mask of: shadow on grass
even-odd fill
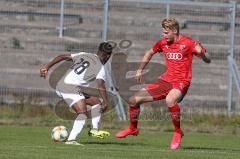
[[[108,142],[94,141],[89,141],[87,142],[80,142],[83,144],[87,144],[85,145],[89,144],[93,144],[106,145],[114,145],[129,146],[146,146],[146,144],[140,143],[136,143],[122,142]]]
[[[240,149],[231,149],[221,148],[207,147],[195,147],[191,146],[189,147],[182,147],[183,150],[197,150],[195,151],[200,150],[215,151],[227,151],[236,152],[240,153]]]

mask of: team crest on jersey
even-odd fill
[[[185,45],[181,45],[179,46],[180,50],[183,50],[185,47]]]

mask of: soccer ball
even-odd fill
[[[66,140],[68,136],[69,135],[68,130],[65,126],[57,126],[53,128],[51,134],[52,139],[56,142],[62,142]]]

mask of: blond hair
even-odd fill
[[[164,29],[168,29],[172,31],[176,30],[178,34],[179,32],[179,24],[177,20],[173,18],[167,18],[162,21],[162,26]]]

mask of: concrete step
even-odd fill
[[[155,12],[148,8],[150,7],[144,8],[147,10],[143,12],[141,6],[138,5],[139,8],[134,7],[134,10],[128,9],[123,11],[122,9],[127,8],[122,6],[127,4],[122,3],[124,4],[114,7],[111,11],[111,7],[110,9],[109,24],[119,25],[126,26],[141,26],[156,27],[160,27],[159,16],[165,16],[165,10],[161,13]],[[214,15],[216,14],[205,16],[206,12],[202,15],[198,11],[196,17],[192,17],[194,16],[188,6],[188,9],[191,14],[191,16],[186,12],[186,8],[181,10],[175,11],[173,6],[173,15],[176,14],[180,22],[182,27],[189,28],[198,28],[202,30],[208,30],[211,28],[210,30],[228,31],[229,27],[228,28],[227,24],[229,20],[227,17],[223,22],[222,13],[221,9],[220,16]],[[65,13],[66,15],[66,19],[68,19],[69,15],[81,16],[81,22],[86,22],[98,24],[102,24],[102,16],[103,14],[102,7],[99,11],[98,7],[87,8],[87,7],[82,8],[72,7],[66,7]],[[41,16],[40,20],[38,16],[34,17],[36,21],[43,20],[42,18],[50,18],[54,17],[49,14],[59,14],[59,8],[52,7],[48,9],[49,16]],[[18,15],[15,19],[25,20],[29,22],[29,18],[24,14],[21,19],[21,14]],[[20,7],[21,12],[25,12],[32,10],[27,7],[22,7],[24,6]],[[36,13],[43,11],[41,7],[39,8],[33,8]],[[14,18],[14,13],[9,12],[8,17]],[[55,19],[50,19],[47,21],[57,21],[59,17],[55,17]],[[156,7],[156,11],[160,10],[157,6],[152,4],[151,3],[152,7]],[[239,27],[239,25],[237,22],[236,26]],[[28,16],[31,16],[30,11]],[[156,18],[156,13],[159,15]],[[211,9],[209,10],[212,12],[214,11]],[[44,12],[45,14],[46,10],[45,8]],[[184,15],[181,14],[188,14]],[[151,12],[145,12],[150,11]]]
[[[159,27],[151,27],[151,28],[144,26],[136,28],[135,26],[123,26],[109,25],[108,36],[109,39],[119,39],[144,40],[155,40],[160,38],[160,34]],[[31,35],[38,35],[47,36],[51,35],[54,36],[58,36],[57,23],[51,23],[43,25],[38,22],[28,23],[19,23],[15,21],[7,21],[2,21],[0,32],[4,33],[8,33],[12,34],[21,32],[22,34]],[[69,36],[77,38],[101,38],[102,29],[102,25],[99,24],[93,25],[86,22],[82,24],[71,25],[67,25],[64,34],[65,36]],[[213,32],[198,32],[198,30],[186,29],[182,29],[182,33],[209,44],[228,44],[229,41],[227,32],[221,32],[217,31]],[[236,35],[236,41],[240,40],[240,35]]]
[[[115,1],[110,1],[110,11],[112,7],[113,8],[118,11],[122,11],[127,12],[125,11],[138,12],[147,12],[145,13],[153,12],[157,12],[157,13],[161,12],[165,12],[165,10],[166,6],[162,4],[156,3],[141,3],[133,2],[135,3],[129,2],[124,2],[113,0]],[[49,1],[44,1],[24,0],[12,0],[10,1],[4,0],[2,1],[3,5],[1,6],[8,4],[8,6],[18,6],[18,8],[24,7],[25,8],[29,9],[34,7],[41,8],[51,8],[48,10],[51,10],[55,8],[59,9],[60,7],[60,2],[55,0]],[[103,5],[103,1],[91,0],[92,1],[82,0],[65,0],[65,6],[66,8],[75,9],[84,9],[88,8],[93,10],[97,10],[102,9]],[[220,14],[224,11],[220,8],[211,8],[203,7],[201,8],[202,12],[200,15],[202,14],[206,16],[206,15],[210,15],[214,14],[216,16]],[[195,8],[181,5],[181,7],[174,5],[172,5],[171,8],[173,12],[177,12],[179,10],[183,10],[179,13],[183,13],[183,11],[189,12],[191,12],[195,11]]]
[[[197,86],[198,87],[193,87],[193,90],[208,90],[209,86],[214,87],[221,90],[226,90],[227,81],[228,77],[228,70],[227,66],[223,67],[224,66],[220,66],[218,67],[209,65],[201,64],[201,66],[198,62],[197,64],[193,64],[193,75],[192,84]],[[42,80],[39,76],[39,70],[41,65],[22,65],[17,63],[16,65],[14,64],[10,67],[1,67],[0,72],[1,76],[1,80],[9,82],[8,80],[19,81],[27,82],[26,81],[26,80],[30,80],[34,83],[40,83],[37,81]],[[161,74],[157,68],[155,68],[149,73],[155,73],[156,75],[156,79]],[[114,75],[117,80],[119,76],[123,76],[122,73],[125,73],[120,71],[121,72],[115,72]],[[143,78],[147,81],[152,82],[153,82],[153,76],[148,76]],[[114,69],[115,71],[115,67],[119,67],[119,63],[115,63],[114,65]],[[45,62],[49,62],[52,59],[48,58]],[[134,63],[134,65],[138,65],[138,63]],[[209,90],[211,95],[211,90]],[[53,67],[51,70],[54,69]]]
[[[66,53],[64,52],[49,52],[45,53],[41,52],[37,52],[31,53],[34,51],[29,52],[25,52],[24,50],[19,51],[16,49],[0,49],[0,57],[1,55],[0,64],[0,68],[7,68],[5,69],[12,68],[28,68],[30,67],[34,69],[39,67],[47,62],[51,59],[60,54]]]
[[[87,51],[96,50],[99,42],[100,44],[101,39],[93,39],[95,38],[89,39],[83,39],[88,41],[84,41],[81,39],[77,40],[77,42],[73,42],[69,40],[66,38],[61,38],[50,36],[40,36],[42,37],[34,36],[26,36],[23,34],[17,34],[19,35],[3,33],[5,34],[1,34],[0,43],[0,47],[3,48],[15,48],[21,50],[23,49],[29,51],[33,51],[38,50],[43,52],[52,51],[64,51],[73,50],[77,52],[81,49],[81,51]],[[12,42],[17,40],[19,44],[14,44],[16,43]]]
[[[86,39],[81,38],[81,40],[66,37],[62,39],[56,38],[46,38],[46,37],[39,39],[41,38],[36,39],[33,37],[29,37],[29,39],[22,39],[22,37],[16,37],[17,39],[21,39],[20,44],[21,48],[17,49],[16,47],[15,52],[25,53],[23,52],[31,53],[32,58],[34,58],[34,60],[33,64],[36,63],[40,63],[36,61],[42,61],[41,58],[41,54],[43,54],[47,56],[44,58],[48,57],[48,52],[55,52],[55,54],[59,53],[59,54],[67,51],[76,52],[84,51],[89,52],[93,52],[93,53],[97,51],[97,47],[100,42],[100,38],[99,40],[90,38],[84,38]],[[152,42],[144,41],[137,41],[138,43],[134,42],[128,49],[120,49],[114,51],[119,52],[124,52],[129,54],[129,56],[136,56],[135,58],[141,57],[147,49],[152,48],[150,47],[154,44]],[[206,44],[202,43],[207,49],[210,54],[210,55],[213,60],[221,62],[222,61],[226,61],[228,53],[228,45],[218,45],[214,44],[212,45]],[[0,47],[4,48],[8,48],[6,49],[0,49],[1,54],[6,54],[5,56],[8,56],[7,52],[11,52],[11,48],[14,48],[11,43],[11,39],[5,38],[2,36],[0,40]],[[237,45],[236,49],[236,53],[240,51],[240,49]],[[240,55],[236,54],[236,56],[239,60],[240,56]],[[23,56],[20,59],[28,58]]]
[[[165,6],[161,4],[143,3],[123,3],[119,1],[110,2],[110,9],[109,24],[117,26],[127,26],[142,27],[140,26],[160,28],[159,16],[165,17]],[[228,32],[229,27],[228,24],[229,19],[225,17],[223,21],[223,15],[226,14],[224,10],[220,9],[202,7],[200,12],[199,7],[196,13],[194,7],[190,7],[177,5],[173,5],[171,8],[171,14],[177,17],[181,23],[182,28],[187,29],[191,28],[200,30],[204,31],[215,30],[224,32]],[[77,23],[102,24],[103,6],[103,1],[83,1],[66,1],[65,4],[66,5],[65,12],[66,16],[65,23],[69,22],[75,24],[74,19],[67,19],[70,17],[66,15],[71,15],[82,16],[82,21]],[[46,1],[36,2],[32,0],[24,1],[14,1],[8,2],[4,0],[1,2],[2,10],[11,10],[12,6],[13,6],[22,12],[33,11],[39,13],[59,14],[60,2],[56,1],[50,2]],[[41,16],[40,20],[36,15],[35,20],[42,23],[51,22],[59,23],[59,19],[58,17],[51,19],[52,16]],[[14,17],[14,14],[9,13],[7,17],[2,15],[3,19],[9,19],[14,18],[14,20],[19,20],[20,23],[24,21],[24,20],[29,23],[30,21],[25,15],[21,18],[20,14]],[[237,28],[239,28],[239,24],[236,24]],[[239,21],[240,19],[235,20]],[[156,17],[156,13],[158,16]],[[238,19],[238,13],[237,16]]]

